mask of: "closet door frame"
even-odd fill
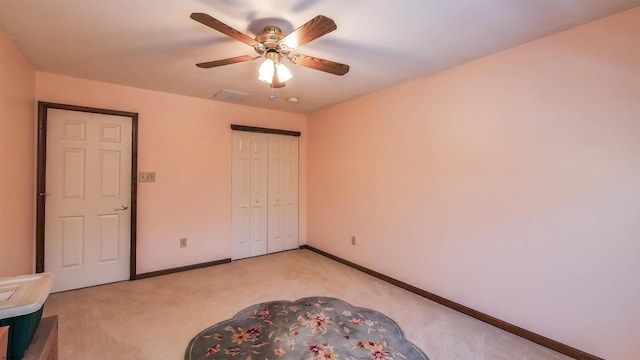
[[[274,134],[292,136],[297,137],[301,137],[301,132],[288,130],[276,129],[257,127],[243,125],[231,124],[231,130],[257,133]]]

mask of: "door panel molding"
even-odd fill
[[[129,277],[131,281],[137,278],[136,267],[137,198],[137,154],[138,132],[138,113],[73,105],[38,101],[37,162],[36,201],[36,273],[44,272],[45,260],[45,208],[46,186],[46,161],[48,109],[54,109],[65,110],[119,116],[130,117],[132,121],[131,166],[131,189],[130,218],[131,222],[130,229],[130,264]]]

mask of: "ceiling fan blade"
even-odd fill
[[[289,59],[292,63],[306,67],[326,72],[337,75],[342,75],[346,74],[349,70],[349,65],[339,63],[315,57],[305,55],[301,54],[294,54],[289,57]]]
[[[290,49],[294,49],[312,41],[337,29],[337,26],[333,20],[322,15],[319,15],[298,28],[281,40],[281,43],[285,45]]]
[[[242,33],[227,25],[212,17],[207,14],[201,13],[192,13],[190,17],[195,20],[234,39],[244,43],[250,46],[254,46],[258,43],[254,39]]]
[[[195,65],[201,68],[211,68],[226,65],[242,62],[253,60],[257,57],[247,55],[243,55],[245,56],[239,56],[231,58],[223,59],[219,60],[200,63],[199,63]]]

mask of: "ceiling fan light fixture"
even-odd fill
[[[270,83],[271,83],[273,78],[276,67],[275,68],[275,64],[272,59],[267,58],[261,65],[259,69],[259,75],[258,79],[265,82]]]
[[[275,51],[268,51],[265,55],[265,61],[261,65],[259,69],[258,79],[265,82],[273,85],[274,79],[278,81],[278,83],[284,83],[292,78],[292,74],[283,64],[279,62],[280,54]]]
[[[283,83],[291,79],[292,75],[290,71],[283,65],[285,64],[279,63],[281,64],[277,64],[276,69],[277,69],[276,74],[278,78],[279,82]]]

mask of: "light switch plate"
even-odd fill
[[[139,172],[139,182],[155,182],[155,177],[156,173],[154,172]]]

